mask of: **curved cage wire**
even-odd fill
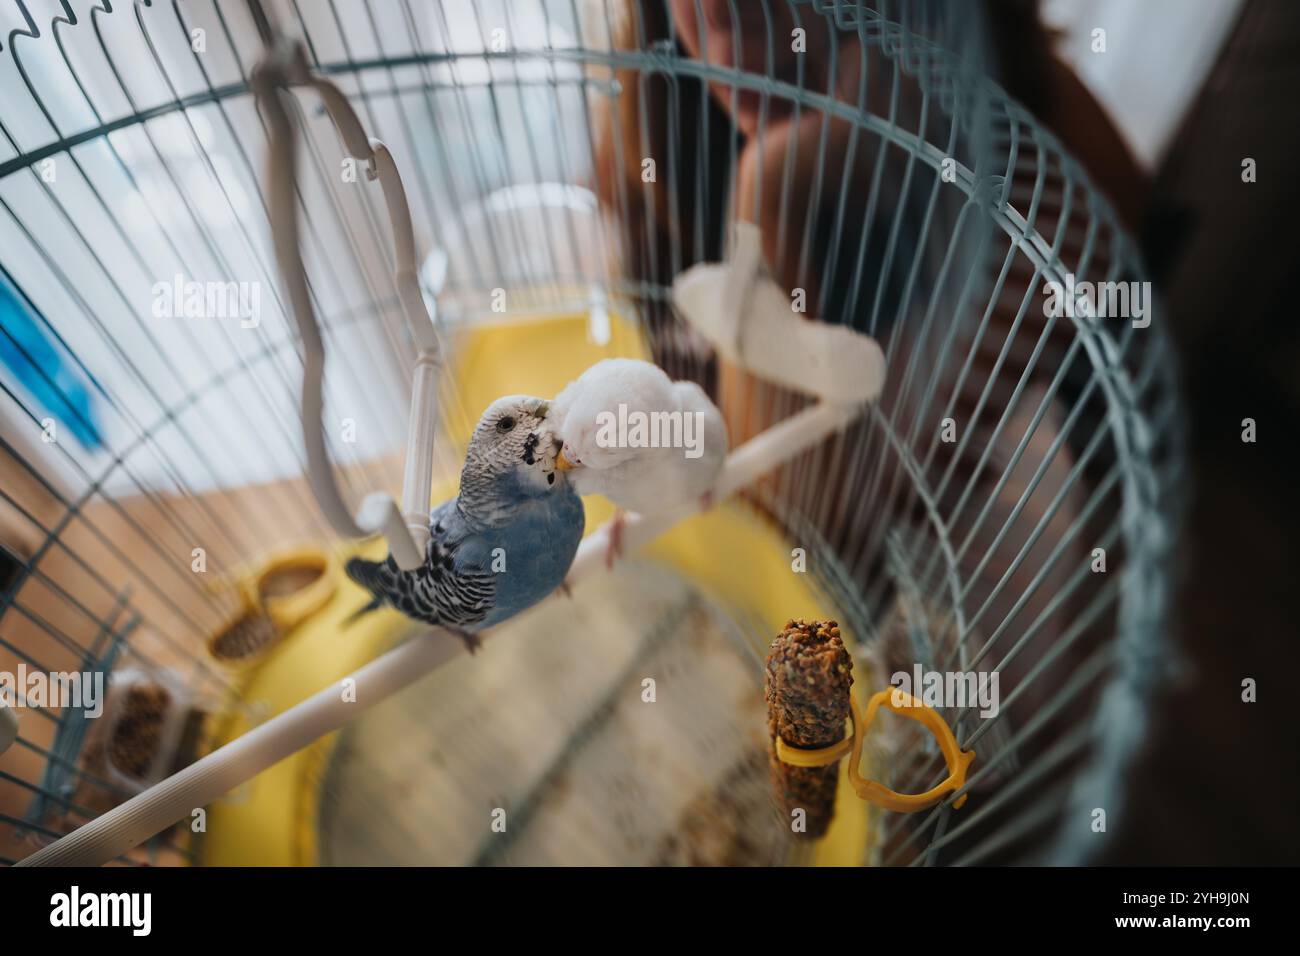
[[[896,669],[999,673],[1000,711],[944,710],[963,745],[978,751],[968,808],[881,818],[862,862],[929,864],[1024,860],[1081,861],[1096,848],[1089,811],[1122,801],[1122,773],[1169,655],[1163,640],[1182,423],[1171,354],[1161,324],[1044,311],[1047,283],[1142,283],[1141,257],[1107,202],[1053,135],[1001,90],[978,6],[946,3],[738,2],[729,53],[708,44],[698,3],[694,37],[683,4],[644,1],[177,3],[67,3],[46,23],[21,1],[0,42],[0,216],[6,296],[0,467],[6,578],[0,614],[0,665],[50,671],[167,671],[213,714],[256,707],[205,653],[207,637],[232,614],[234,596],[208,583],[290,542],[331,538],[306,487],[297,403],[302,367],[271,254],[263,164],[268,133],[250,91],[250,72],[276,31],[303,38],[313,70],[336,81],[403,171],[424,263],[420,279],[451,354],[463,330],[575,311],[591,315],[590,337],[616,352],[643,347],[674,377],[698,380],[723,407],[735,445],[809,401],[719,361],[671,308],[669,290],[684,268],[722,259],[733,219],[759,223],[772,276],[814,315],[877,337],[889,361],[886,392],[860,421],[747,490],[743,505],[800,548],[855,639],[861,674],[882,685]],[[299,194],[306,272],[328,350],[326,421],[353,420],[355,438],[327,432],[341,487],[353,498],[399,485],[413,351],[400,318],[380,197],[353,185],[340,139],[316,101],[293,98],[302,130]],[[0,759],[0,857],[10,863],[129,795],[80,757],[89,729],[70,709],[28,708],[16,745]],[[882,743],[883,781],[900,792],[927,789],[944,776],[939,753],[903,733]],[[233,314],[216,319],[186,315],[184,283],[196,279],[229,294]],[[169,834],[130,855],[127,862],[188,860],[186,835]],[[442,403],[446,435],[463,435],[477,415],[447,382]],[[757,695],[768,634],[746,632]],[[451,476],[459,466],[456,441],[438,439],[436,469]],[[610,314],[635,322],[629,341]]]

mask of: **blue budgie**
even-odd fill
[[[423,567],[402,572],[390,555],[383,563],[353,557],[345,567],[350,578],[374,595],[362,612],[388,605],[417,620],[446,628],[462,638],[472,652],[478,646],[477,632],[506,620],[562,587],[584,531],[583,503],[555,462],[561,444],[548,420],[549,402],[525,396],[510,396],[496,400],[482,416],[471,439],[461,477],[459,495],[433,509],[430,519],[431,538]]]

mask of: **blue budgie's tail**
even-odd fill
[[[381,573],[383,569],[383,563],[354,557],[345,562],[345,571],[350,579],[373,593],[382,589]]]
[[[373,595],[372,600],[349,616],[344,622],[345,628],[363,616],[387,604],[403,611],[408,617],[441,627],[460,638],[471,653],[475,653],[482,643],[477,636],[454,623],[435,616],[431,608],[425,614],[414,610],[409,593],[410,584],[401,580],[396,566],[391,557],[381,563],[355,557],[348,560],[344,567],[348,577]]]
[[[384,602],[383,596],[386,589],[385,563],[354,557],[345,562],[345,571],[349,578],[372,594],[372,600],[352,614],[343,622],[346,627],[364,615],[379,608]]]
[[[380,598],[376,597],[359,608],[342,621],[342,625],[345,629],[350,626],[365,615],[378,609],[382,606],[383,602]]]

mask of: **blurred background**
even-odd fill
[[[710,0],[420,2],[208,0],[127,4],[2,0],[0,21],[0,671],[73,671],[110,677],[103,718],[56,706],[19,706],[14,743],[0,753],[0,862],[11,864],[416,633],[393,613],[345,623],[365,599],[338,571],[353,546],[337,541],[310,496],[298,414],[301,362],[271,250],[265,191],[265,129],[248,78],[275,30],[303,38],[311,65],[342,86],[368,131],[389,143],[405,178],[423,264],[420,280],[447,350],[435,466],[435,501],[452,493],[472,422],[501,393],[552,394],[599,357],[641,355],[705,386],[724,409],[734,445],[801,406],[715,359],[669,309],[665,291],[682,268],[723,257],[726,221],[753,200],[777,282],[810,290],[816,313],[887,341],[892,369],[927,368],[976,436],[949,458],[919,440],[933,408],[903,385],[881,402],[885,413],[783,469],[736,504],[699,518],[600,582],[510,623],[477,658],[458,660],[209,807],[202,830],[184,822],[121,860],[125,864],[681,864],[1066,862],[1208,864],[1295,863],[1300,856],[1295,732],[1276,704],[1296,667],[1293,437],[1300,433],[1300,346],[1284,286],[1295,271],[1294,94],[1300,63],[1300,8],[1286,0],[989,0],[985,4],[768,2],[742,11]],[[989,770],[970,804],[981,815],[884,819],[841,789],[832,831],[817,843],[793,839],[773,804],[761,667],[768,642],[788,616],[836,616],[855,637],[855,674],[868,694],[885,672],[964,640],[987,609],[980,636],[1029,650],[1005,672],[1016,705],[974,745]],[[296,95],[304,262],[327,345],[326,437],[347,496],[400,488],[413,356],[393,284],[383,203],[341,174],[342,144],[318,100]],[[1146,276],[1157,288],[1154,345],[1117,332],[1098,358],[1074,347],[1083,336],[1015,315],[1041,275],[1025,248],[938,196],[938,170],[913,171],[906,138],[947,145],[1083,277]],[[886,740],[871,766],[901,790],[933,770],[933,750],[906,735]],[[1079,583],[1054,562],[1113,532],[1116,587]],[[256,316],[187,314],[177,284],[194,279],[231,287]],[[1125,429],[1153,431],[1150,500],[1119,479]],[[952,79],[923,54],[931,40],[1007,92],[949,96]],[[948,561],[921,517],[921,500],[986,552]],[[807,67],[751,56],[790,24],[809,31]],[[1152,396],[1121,410],[1099,401],[1088,383],[1129,372]],[[806,174],[802,140],[782,156],[791,114],[837,138]],[[704,61],[777,81],[739,94],[683,64]],[[1068,815],[1100,801],[1116,809],[1102,841]],[[819,572],[791,581],[790,542],[808,543]],[[1140,684],[1122,653],[1158,655],[1160,679]],[[969,496],[1005,524],[997,536],[964,510]],[[645,152],[661,157],[662,193],[639,177]],[[509,807],[513,829],[498,840],[486,825],[493,808]],[[662,704],[643,706],[644,676],[655,675]],[[609,515],[607,503],[588,500],[589,528]],[[511,294],[507,316],[491,309],[495,289]],[[1258,703],[1242,703],[1245,679],[1258,681]],[[975,282],[950,278],[949,255]]]

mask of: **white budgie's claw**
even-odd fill
[[[605,555],[606,570],[612,570],[614,564],[622,555],[622,534],[627,521],[625,513],[621,508],[616,510],[609,524],[608,539]]]
[[[885,382],[884,356],[875,339],[846,327],[809,319],[794,310],[789,298],[763,268],[760,231],[756,225],[741,220],[734,224],[732,246],[726,263],[697,265],[679,275],[673,286],[673,302],[690,323],[722,355],[766,379],[838,403],[854,404],[877,399]]]

